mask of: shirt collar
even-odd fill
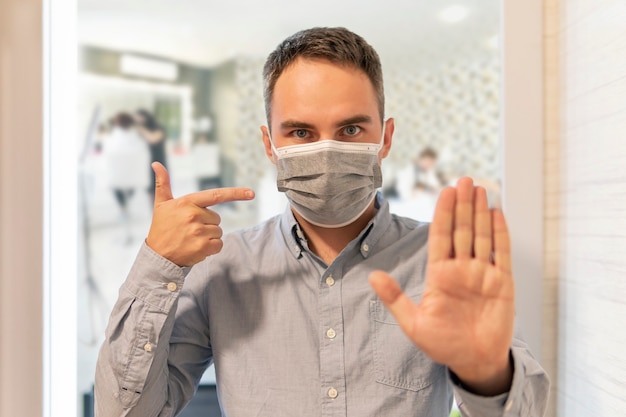
[[[296,259],[300,258],[304,249],[301,240],[304,236],[292,212],[290,204],[287,204],[286,209],[280,217],[280,229],[286,244],[289,250]]]
[[[388,201],[383,198],[381,193],[377,192],[375,200],[375,204],[378,209],[376,214],[365,227],[356,239],[360,244],[360,252],[363,257],[367,258],[375,247],[375,244],[388,228],[391,223],[391,216]],[[287,246],[289,250],[297,260],[301,257],[303,251],[307,250],[303,233],[293,214],[289,203],[280,218],[280,227]]]

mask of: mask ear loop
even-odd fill
[[[384,144],[385,135],[386,129],[386,123],[388,119],[387,120],[383,120],[382,125],[382,132],[380,141],[378,145],[379,151],[383,148]]]
[[[272,155],[275,163],[279,159],[278,157],[278,153],[277,149],[274,144],[273,141],[271,134],[269,131],[269,127],[268,130],[268,135],[272,152]]]

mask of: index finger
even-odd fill
[[[242,201],[254,199],[254,191],[248,188],[232,187],[228,187],[226,188],[219,188],[201,191],[186,195],[184,198],[188,200],[195,205],[199,207],[207,207],[222,203],[234,201]]]

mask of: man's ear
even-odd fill
[[[385,121],[384,120],[385,126],[383,142],[383,145],[379,153],[379,157],[381,160],[387,157],[391,148],[392,143],[392,139],[395,127],[393,118],[390,118]]]
[[[264,144],[265,150],[266,155],[270,161],[274,164],[276,163],[274,155],[272,150],[271,143],[270,135],[267,126],[262,126],[260,127],[262,134],[262,139]]]

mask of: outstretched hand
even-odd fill
[[[511,385],[512,371],[509,356],[514,324],[514,286],[511,269],[509,233],[502,211],[489,209],[484,188],[474,186],[470,178],[462,178],[456,188],[444,188],[439,198],[429,233],[428,259],[425,289],[421,302],[417,305],[410,300],[391,277],[382,271],[372,272],[370,282],[378,296],[392,313],[407,336],[433,360],[449,367],[467,387],[479,394],[494,395],[507,391]]]
[[[250,200],[254,198],[254,193],[251,189],[243,188],[225,188],[206,190],[189,194],[179,198],[173,198],[169,175],[164,166],[156,162],[151,165],[155,173],[156,181],[154,208],[152,222],[146,243],[151,249],[172,262],[180,266],[191,266],[216,253],[222,249],[222,230],[219,225],[221,220],[219,215],[206,207],[226,202],[240,200]]]

